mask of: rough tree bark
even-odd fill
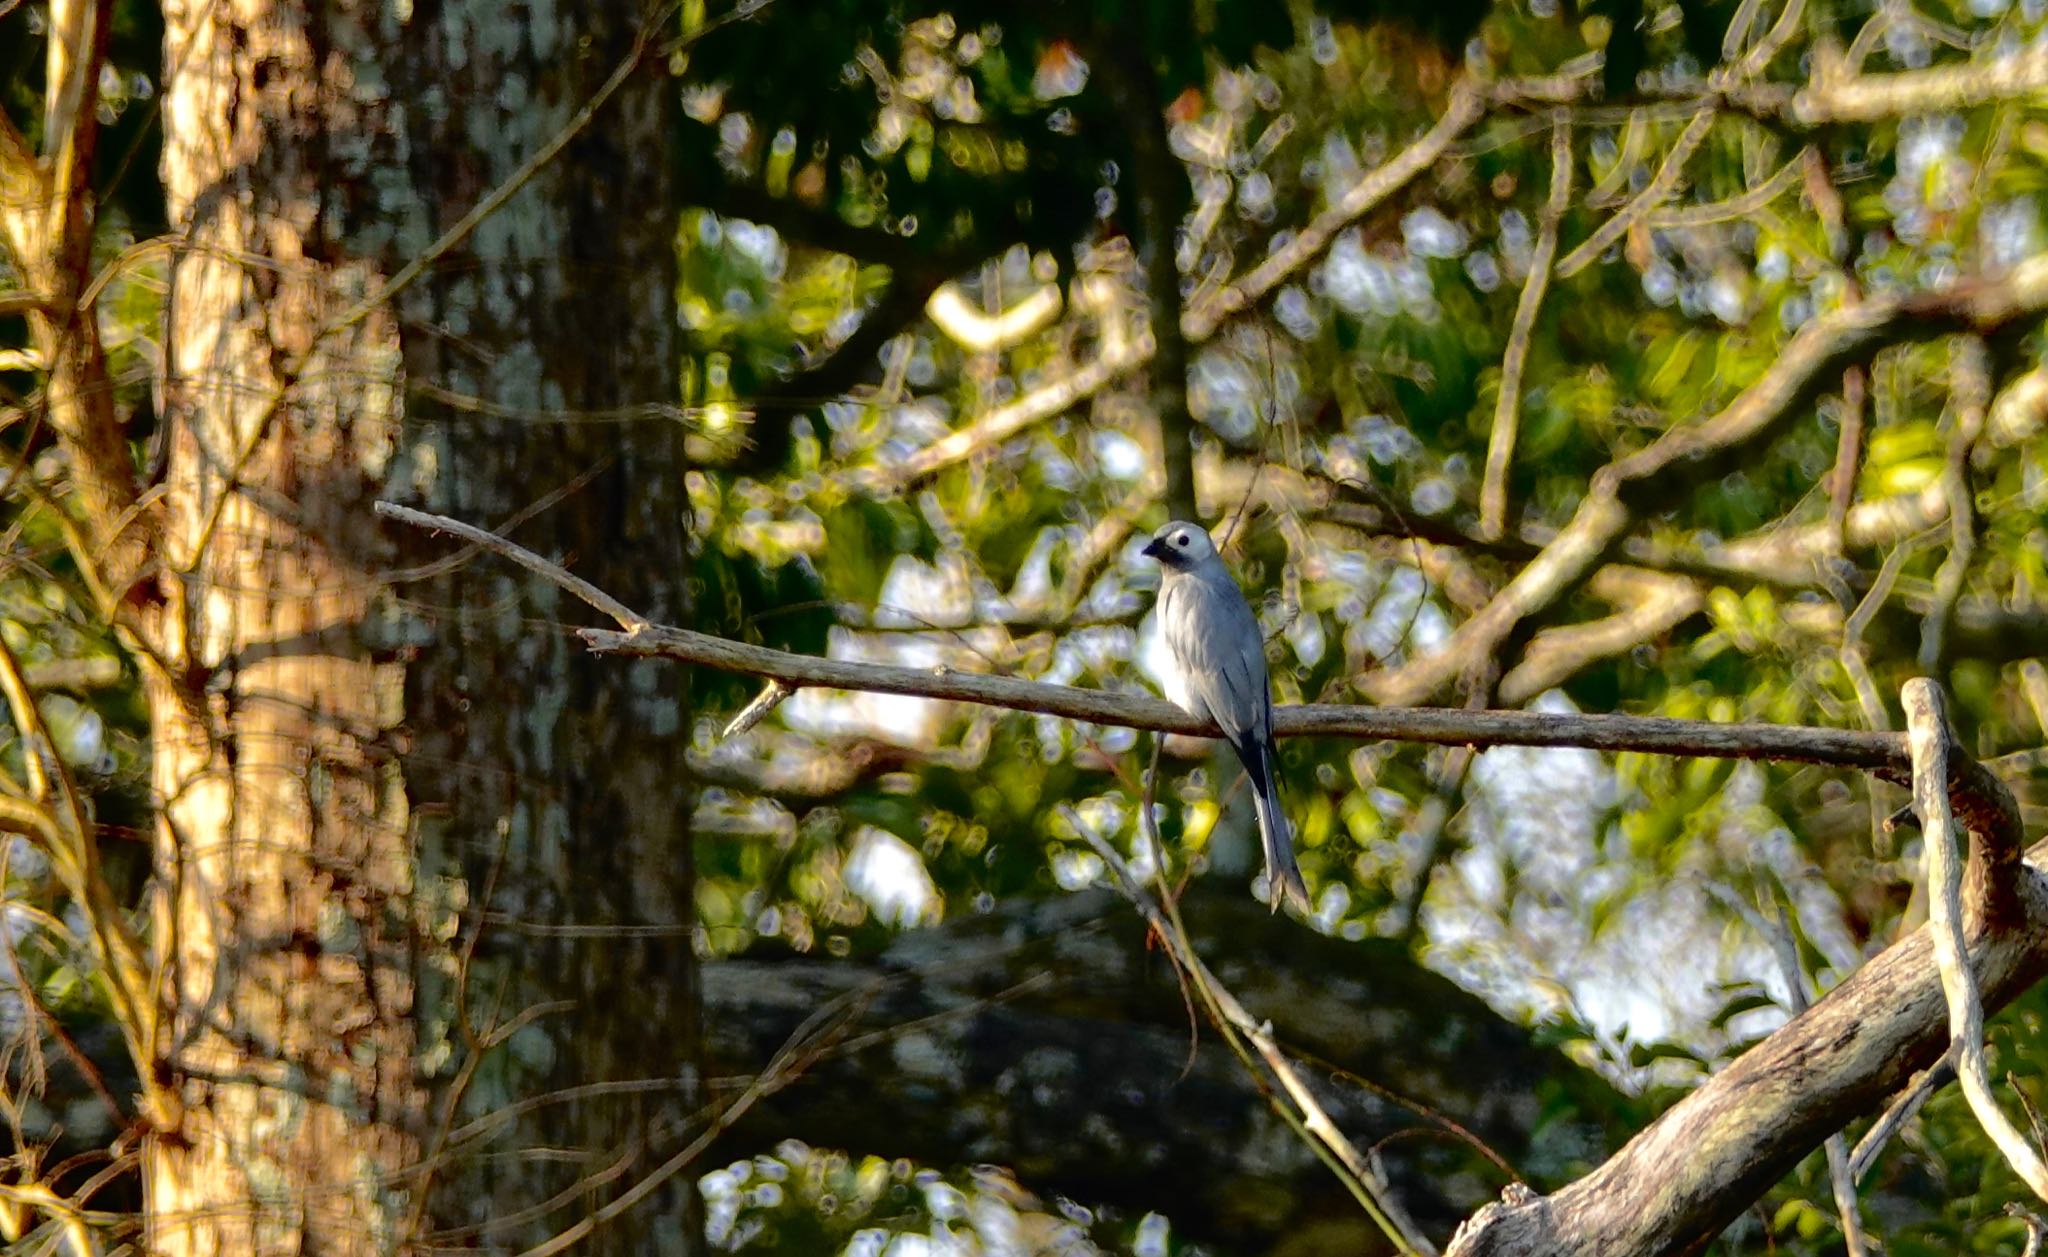
[[[394,551],[367,508],[381,490],[502,520],[578,474],[598,474],[521,533],[670,615],[684,618],[680,434],[574,422],[565,414],[675,396],[665,80],[641,61],[563,155],[388,302],[400,268],[558,135],[636,46],[640,12],[625,2],[554,9],[448,4],[407,13],[368,5],[182,0],[166,6],[165,180],[173,229],[185,233],[173,266],[163,396],[169,439],[157,603],[145,613],[160,824],[157,849],[168,1018],[159,1067],[183,1107],[173,1128],[154,1131],[145,1162],[152,1253],[381,1253],[416,1242],[526,1246],[592,1210],[666,1133],[656,1119],[694,1108],[695,995],[683,763],[684,677],[652,664],[621,668],[565,645],[552,590],[456,572],[417,587],[410,607],[390,596]],[[695,1239],[684,1178],[591,1241],[608,1252],[689,1251]],[[647,1078],[579,1103],[544,1103],[482,1144],[450,1143],[450,1127],[563,1087]]]
[[[397,440],[396,329],[382,312],[329,328],[381,278],[372,266],[338,251],[322,199],[333,176],[323,135],[375,128],[345,59],[329,56],[303,8],[259,0],[167,4],[163,175],[171,224],[186,235],[171,270],[162,397],[169,442],[156,604],[147,620],[157,825],[158,935],[168,1012],[157,1063],[183,1107],[175,1128],[152,1130],[145,1158],[148,1251],[159,1254],[374,1253],[388,1248],[402,1216],[401,1174],[414,1162],[423,1100],[414,1065],[408,810],[392,759],[402,677],[359,640],[382,560],[367,507]]]
[[[588,613],[551,586],[493,564],[457,568],[404,588],[394,643],[408,649],[405,774],[415,807],[422,879],[442,920],[461,919],[461,972],[436,963],[423,972],[422,1066],[438,1087],[430,1133],[426,1243],[526,1248],[588,1213],[668,1152],[674,1121],[696,1110],[696,1005],[690,796],[682,769],[690,734],[685,673],[648,660],[627,666],[589,657],[562,623]],[[631,0],[523,8],[486,0],[450,0],[429,21],[379,26],[367,54],[386,74],[395,124],[375,181],[351,186],[357,245],[397,267],[420,255],[567,129],[618,72],[626,75],[584,131],[398,297],[408,389],[405,436],[391,478],[394,494],[422,505],[498,522],[531,512],[516,534],[625,596],[687,621],[683,429],[670,418],[618,423],[619,414],[663,414],[679,393],[674,307],[673,87],[657,54],[642,59],[635,44],[648,8]],[[685,1174],[577,1246],[580,1253],[692,1252],[698,1233],[693,1176]],[[447,1144],[448,1133],[513,1103],[575,1088],[583,1098],[539,1105],[474,1142]],[[409,529],[410,557],[429,564],[446,553]]]

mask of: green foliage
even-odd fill
[[[848,3],[807,11],[801,49],[749,29],[717,68],[724,119],[743,113],[754,135],[798,134],[794,166],[829,151],[818,205],[857,225],[914,215],[922,258],[960,250],[959,289],[992,313],[1050,274],[1084,275],[1127,222],[1128,163],[1095,22],[1145,50],[1161,105],[1182,97],[1172,132],[1198,207],[1181,247],[1197,300],[1208,278],[1243,274],[1440,115],[1448,71],[1593,77],[1609,102],[1677,91],[1760,39],[1778,15],[1723,3],[1494,6],[1475,27],[1449,9],[1195,5],[1043,6],[1027,14]],[[1554,760],[1477,773],[1452,794],[1444,849],[1428,846],[1441,754],[1303,738],[1284,747],[1286,791],[1327,930],[1349,937],[1398,931],[1426,848],[1438,859],[1419,936],[1431,956],[1558,1031],[1574,1054],[1641,1088],[1643,1122],[1785,1016],[1770,934],[1781,901],[1801,965],[1829,986],[1896,931],[1913,867],[1869,822],[1896,798],[1844,774],[1633,756],[1592,763],[1567,791],[1522,791],[1517,774],[1556,773]],[[1231,515],[1250,477],[1260,488],[1231,558],[1264,613],[1279,694],[1335,701],[1460,621],[1452,576],[1498,589],[1529,552],[1459,545],[1472,531],[1505,350],[1549,178],[1548,120],[1501,113],[1242,320],[1195,349],[1189,390],[1206,511]],[[1692,117],[1681,110],[1606,106],[1574,119],[1574,196],[1560,227],[1562,256],[1618,212],[1639,215],[1607,255],[1552,283],[1529,343],[1509,501],[1534,542],[1566,522],[1603,464],[1723,410],[1774,367],[1801,326],[1860,293],[1929,286],[2038,248],[2047,124],[2029,102],[1806,134],[1731,110],[1715,123],[1667,205],[1629,208]],[[1108,317],[1070,307],[1061,324],[995,351],[967,350],[919,322],[881,361],[882,391],[821,415],[814,463],[730,491],[790,497],[821,522],[813,562],[853,644],[881,656],[1117,687],[1141,679],[1148,576],[1133,539],[1158,521],[1141,474],[1157,449],[1141,393],[1115,387],[898,492],[894,462],[1088,362]],[[1724,543],[1793,535],[1819,524],[1848,406],[1833,379],[1756,443],[1647,494],[1621,555],[1692,584],[1697,609],[1618,652],[1585,659],[1547,702],[1701,719],[1861,725],[1867,717],[1842,634],[1888,557],[1894,583],[1858,639],[1880,705],[1912,671],[1948,537],[1945,525],[1849,546],[1839,564],[1722,571]],[[915,735],[938,754],[815,810],[793,805],[793,868],[845,857],[863,826],[887,829],[918,851],[948,914],[990,895],[1049,894],[1093,859],[1044,816],[1064,800],[1128,843],[1141,747],[1045,721],[950,712]],[[2014,678],[2034,639],[1989,608],[2041,610],[2041,440],[1971,460],[1978,533],[1942,672],[1984,753],[2038,743],[2039,727]],[[1939,341],[1883,349],[1870,367],[1854,501],[1897,503],[1928,489],[1953,459],[1959,420],[1955,347]],[[1939,1140],[1908,1137],[1900,1171],[1869,1192],[1872,1224],[1892,1249],[2013,1251],[1978,1137],[1955,1115]],[[1227,771],[1169,759],[1162,820],[1172,867],[1244,869]],[[1834,1205],[1815,1157],[1725,1239],[1731,1250],[1823,1251],[1836,1242]],[[948,590],[930,633],[864,630],[901,586],[903,554]],[[1759,77],[1795,87],[1815,30],[1861,31],[1863,11],[1824,5]],[[1529,628],[1569,627],[1627,609],[1627,598],[1592,583],[1569,593]],[[1876,39],[1865,70],[1897,72],[1961,59],[1910,33]],[[2031,9],[1979,17],[1958,4],[1934,17],[1980,41],[2033,37]],[[821,325],[798,281],[748,289],[811,337]],[[756,379],[788,359],[771,337],[721,343]],[[720,171],[792,198],[757,145]],[[783,924],[803,917],[823,881],[765,888]],[[1072,212],[1051,231],[1017,209],[1017,180]],[[771,100],[788,66],[839,86],[813,100]],[[2036,360],[2031,338],[1996,348],[1995,385]],[[1001,152],[1014,141],[1027,156],[941,170],[946,152]],[[1686,955],[1629,979],[1625,952]],[[1714,210],[1777,177],[1775,199]],[[1391,521],[1374,536],[1347,530],[1363,509]],[[972,97],[981,113],[966,122],[936,102]],[[1844,218],[1810,192],[1816,178],[1838,191]],[[792,249],[828,238],[787,221]],[[1432,547],[1385,535],[1414,526]]]
[[[1635,205],[1694,114],[1640,98],[1685,94],[1780,15],[1716,0],[1511,3],[903,0],[785,0],[711,32],[672,63],[681,99],[677,317],[687,336],[683,397],[704,464],[690,479],[694,627],[783,649],[1117,688],[1148,686],[1144,533],[1159,522],[1159,424],[1140,380],[1126,377],[910,480],[904,462],[1146,333],[1136,252],[1178,246],[1191,304],[1274,256],[1440,116],[1453,77],[1575,76],[1593,102],[1572,114],[1573,196],[1558,230],[1563,256],[1618,214],[1632,218],[1611,249],[1551,283],[1527,345],[1506,539],[1479,540],[1479,499],[1508,347],[1551,179],[1548,112],[1503,108],[1190,356],[1197,482],[1208,523],[1236,517],[1229,556],[1260,609],[1282,701],[1356,701],[1374,676],[1436,646],[1572,518],[1600,467],[1721,412],[1775,367],[1802,327],[1853,301],[1995,274],[2048,241],[2048,110],[2033,100],[1821,130],[1724,109],[1667,203]],[[1656,757],[1487,754],[1468,773],[1445,751],[1304,737],[1285,744],[1280,770],[1322,929],[1344,939],[1397,936],[1631,1091],[1625,1121],[1641,1126],[1788,1016],[1779,941],[1818,987],[1832,986],[1909,923],[1914,850],[1874,827],[1898,796],[1848,773]],[[1875,351],[1858,412],[1832,377],[1756,442],[1640,493],[1630,533],[1606,560],[1683,586],[1684,613],[1566,670],[1542,702],[1556,708],[1854,727],[1891,721],[1890,698],[1946,615],[1938,673],[1983,755],[2039,745],[2043,718],[2026,681],[2048,626],[2048,440],[1965,441],[1977,384],[1958,345],[1943,339]],[[1141,853],[1136,799],[1149,742],[1112,729],[935,704],[802,693],[744,738],[715,733],[758,689],[753,680],[695,672],[702,752],[736,779],[700,799],[698,914],[713,955],[772,940],[838,955],[874,950],[902,925],[1099,882],[1104,870],[1075,824]],[[958,1211],[996,1191],[973,1176],[791,1146],[708,1185],[726,1246],[757,1251],[865,1250],[890,1234],[968,1232]],[[7,480],[0,634],[28,668],[119,659],[120,644],[82,598],[57,513],[70,486],[32,414],[42,369],[13,318],[0,324],[0,446],[35,475]],[[2020,1192],[1956,1096],[1935,1097],[1863,1188],[1869,1223],[1891,1253],[2018,1252],[2025,1234],[2001,1209]],[[1831,31],[1877,74],[1964,63],[2042,37],[2040,12],[1955,1],[1871,20],[1867,5],[1819,3],[1758,77],[1790,90]],[[124,893],[141,894],[150,799],[136,670],[105,684],[49,692],[43,715],[72,744]],[[155,9],[115,5],[100,265],[162,218],[151,189]],[[1168,756],[1158,791],[1168,875],[1247,877],[1243,784],[1227,759]],[[1966,555],[1944,519],[1767,563],[1737,560],[1827,525],[1830,472],[1849,424],[1862,424],[1853,503],[1902,512],[1959,466],[1975,511]],[[6,877],[28,987],[65,1019],[102,1015],[49,876],[18,843]],[[137,464],[146,461],[161,275],[146,262],[116,270],[97,307]],[[1722,1239],[1724,1251],[1834,1252],[1840,1222],[1817,1154]],[[1134,139],[1154,119],[1189,174],[1193,213],[1174,241],[1141,238]],[[985,317],[1056,283],[1060,318],[997,345],[962,345],[917,313],[942,279]],[[2034,1103],[2046,1088],[2048,997],[2035,990],[1993,1025],[1994,1074]],[[1506,675],[1554,631],[1596,625],[1636,604],[1595,579],[1570,588],[1489,661]],[[1136,1222],[1004,1202],[1067,1245],[1168,1252]],[[37,41],[0,45],[0,106],[32,120],[42,95]],[[925,897],[898,913],[863,871],[883,854],[915,865]],[[1992,391],[2041,359],[2038,333],[1988,345]],[[1528,1098],[1538,1131],[1572,1127],[1583,1099],[1554,1089]],[[1596,1151],[1539,1141],[1538,1182],[1583,1173]],[[1943,611],[1942,569],[1962,556],[1961,586]],[[7,738],[0,766],[24,776],[19,739]],[[685,32],[722,16],[692,2]]]

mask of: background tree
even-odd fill
[[[611,580],[680,615],[685,582],[676,440],[642,439],[623,455],[593,417],[673,394],[667,86],[654,60],[656,31],[635,8],[586,8],[564,17],[442,7],[435,27],[315,6],[172,6],[165,12],[164,173],[169,225],[159,467],[137,472],[108,387],[88,281],[92,160],[112,6],[52,9],[43,159],[26,170],[50,204],[16,239],[42,363],[80,363],[49,373],[27,412],[26,457],[56,437],[72,570],[98,600],[39,591],[59,618],[118,631],[146,685],[156,847],[146,942],[87,862],[71,891],[100,947],[93,963],[131,1043],[148,1247],[161,1252],[384,1251],[417,1244],[537,1242],[590,1215],[613,1180],[672,1141],[695,1104],[695,960],[690,941],[689,792],[676,768],[686,719],[678,679],[596,667],[526,624],[515,589],[474,590],[443,567],[407,571],[366,512],[380,493],[478,512],[562,502],[531,535],[592,554]],[[690,1194],[681,1184],[585,1244],[690,1247]],[[38,774],[34,723],[15,708],[31,785]],[[425,602],[397,602],[392,582],[434,576]],[[97,854],[90,812],[73,800],[77,849]],[[644,1000],[591,998],[613,982],[632,982]],[[95,1165],[59,1184],[104,1187]],[[563,474],[530,497],[537,463]]]

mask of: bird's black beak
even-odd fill
[[[1165,539],[1155,537],[1145,546],[1141,552],[1144,556],[1156,559],[1162,559],[1167,552]]]

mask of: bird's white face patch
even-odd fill
[[[1215,553],[1214,546],[1207,532],[1197,526],[1183,523],[1172,526],[1158,534],[1158,541],[1175,561],[1187,563],[1197,562]]]

